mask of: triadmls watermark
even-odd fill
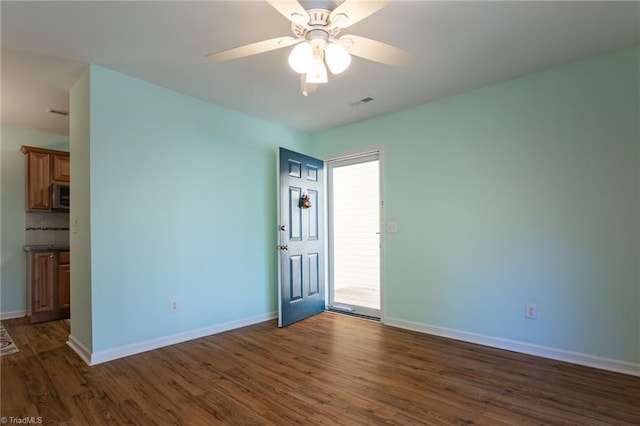
[[[29,416],[21,417],[7,416],[9,417],[2,416],[0,419],[0,424],[39,424],[43,424],[43,418],[41,417]]]

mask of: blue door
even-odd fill
[[[324,271],[325,267],[324,192],[324,164],[321,160],[280,148],[279,153],[279,193],[278,197],[279,207],[278,239],[279,261],[279,327],[285,326],[325,310],[325,284]]]

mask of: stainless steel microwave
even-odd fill
[[[70,204],[70,190],[69,185],[57,184],[51,184],[52,198],[52,210],[69,210]]]

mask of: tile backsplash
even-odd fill
[[[26,226],[25,231],[25,245],[48,245],[52,244],[59,245],[69,245],[69,212],[43,213],[39,213],[27,212],[25,219]]]

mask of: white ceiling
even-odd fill
[[[94,63],[218,105],[306,132],[313,132],[388,113],[612,50],[640,43],[640,2],[457,2],[397,1],[342,32],[372,38],[401,48],[414,56],[415,64],[409,68],[395,68],[355,57],[349,70],[338,76],[329,76],[329,82],[308,97],[301,96],[298,75],[288,68],[287,60],[288,48],[223,63],[212,63],[203,58],[206,54],[269,38],[291,35],[289,22],[265,1],[143,2],[85,1],[60,2],[4,1],[0,2],[1,23],[2,123],[68,135],[68,118],[46,113],[49,108],[68,110],[68,91],[88,63]],[[305,7],[325,5],[332,9],[342,1],[303,1]],[[370,95],[375,100],[354,108],[351,104]]]

